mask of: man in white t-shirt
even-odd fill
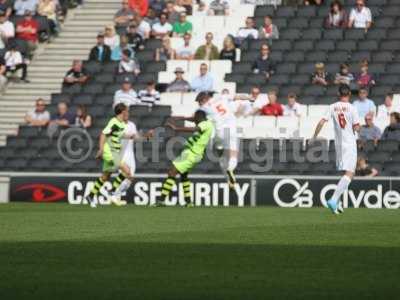
[[[243,41],[245,39],[250,38],[254,39],[258,39],[258,31],[255,27],[254,20],[252,17],[247,17],[245,22],[246,26],[239,29],[236,36],[239,42]]]
[[[135,18],[136,24],[138,24],[137,29],[137,33],[144,39],[148,39],[150,36],[151,31],[151,27],[149,23],[145,21],[141,15],[139,14],[137,14]]]
[[[9,39],[13,38],[15,35],[15,28],[13,23],[7,20],[6,14],[2,12],[0,12],[0,49],[4,49],[6,44],[7,43]]]
[[[357,28],[366,29],[366,30],[370,28],[372,23],[372,16],[371,12],[369,8],[365,7],[365,0],[357,0],[356,3],[356,7],[351,10],[349,20],[349,27],[352,28]]]
[[[163,12],[160,16],[160,21],[152,26],[152,35],[156,38],[161,39],[166,36],[168,36],[171,34],[172,30],[173,29],[171,24],[169,23],[168,22],[168,18],[166,14],[164,13]]]
[[[46,105],[43,99],[39,98],[38,100],[37,98],[35,105],[35,109],[32,110],[28,112],[25,116],[25,122],[29,125],[35,127],[42,127],[47,126],[50,120],[50,115],[48,111],[46,109]]]
[[[113,103],[113,107],[120,103],[123,103],[128,107],[132,105],[135,105],[140,103],[136,92],[132,87],[131,81],[129,77],[125,77],[122,84],[121,89],[115,92],[114,97]]]
[[[183,37],[184,43],[184,45],[180,48],[176,50],[176,58],[179,60],[193,60],[195,55],[195,51],[197,51],[190,45],[191,39],[191,35],[190,33],[186,33]]]
[[[301,110],[301,103],[300,105],[297,101],[297,95],[294,93],[289,93],[287,98],[288,100],[288,101],[287,105],[284,105],[283,110],[283,115],[286,116],[293,116],[300,117],[301,115],[300,108]]]
[[[341,196],[350,184],[355,172],[357,161],[357,139],[356,132],[360,131],[359,118],[356,108],[350,103],[351,91],[349,87],[345,85],[339,87],[339,93],[340,101],[330,105],[326,114],[317,125],[314,135],[314,139],[316,138],[326,122],[332,120],[334,124],[336,159],[336,165],[338,170],[345,172],[339,181],[337,186],[331,199],[327,201],[327,205],[334,214],[343,213],[343,208],[340,199]]]
[[[399,107],[395,107],[393,104],[393,95],[392,93],[388,93],[385,97],[384,103],[383,104],[378,106],[377,119],[383,118],[381,119],[387,119],[389,118],[391,113],[394,112],[399,112]]]

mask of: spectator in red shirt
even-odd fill
[[[28,50],[27,56],[31,58],[33,53],[37,47],[38,42],[38,38],[39,26],[38,22],[32,18],[32,12],[30,11],[26,11],[24,17],[24,19],[18,22],[16,28],[16,33],[17,33],[16,37],[27,42]]]
[[[282,105],[278,102],[277,97],[277,92],[273,90],[268,93],[269,103],[262,108],[261,110],[261,114],[267,116],[282,116],[283,114],[283,109]]]
[[[145,17],[147,15],[149,6],[148,0],[129,0],[129,5],[132,10],[136,11],[143,17]]]

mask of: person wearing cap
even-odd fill
[[[0,13],[0,50],[5,48],[9,40],[15,36],[15,29],[14,24],[7,19],[7,16],[5,12],[1,12],[3,13]]]
[[[152,28],[152,33],[153,37],[160,39],[171,34],[172,30],[173,29],[171,24],[169,23],[168,22],[167,14],[163,13],[160,15],[160,19],[159,22],[153,25]]]
[[[114,22],[115,28],[118,33],[124,33],[129,25],[130,22],[134,19],[136,12],[132,10],[129,6],[129,1],[127,0],[123,0],[121,5],[123,6],[115,13],[114,18]]]
[[[17,50],[16,46],[12,45],[14,46],[11,46],[10,50],[6,52],[4,57],[6,69],[6,74],[10,72],[13,73],[20,69],[22,70],[21,80],[27,83],[30,81],[28,80],[27,79],[27,65],[24,61],[21,53]]]
[[[157,104],[160,100],[160,93],[155,89],[156,85],[154,81],[149,81],[146,86],[146,89],[139,91],[138,97],[140,101],[141,104],[144,104],[150,106]]]
[[[208,65],[204,63],[203,62],[200,66],[200,72],[199,76],[194,77],[191,82],[191,89],[196,92],[211,91],[213,91],[214,87],[214,81],[213,77],[209,74],[208,69]]]
[[[315,64],[315,70],[313,74],[311,76],[311,80],[312,84],[327,86],[331,80],[330,79],[330,74],[325,70],[325,66],[324,63],[320,62]]]
[[[167,92],[189,92],[191,88],[189,82],[184,79],[183,77],[184,71],[181,67],[177,67],[174,72],[176,76],[175,80],[173,81],[168,85]]]
[[[39,26],[38,22],[32,18],[32,12],[28,10],[29,11],[26,11],[23,19],[18,22],[17,21],[16,32],[16,37],[27,42],[28,50],[27,56],[31,58],[33,55],[33,53],[36,49],[38,44],[38,40]]]
[[[224,0],[215,0],[210,2],[209,7],[208,14],[212,16],[228,16],[229,14],[229,5],[228,1]]]
[[[186,13],[182,12],[179,16],[179,20],[174,23],[172,32],[174,37],[181,37],[185,35],[187,33],[191,33],[193,30],[193,26],[191,22],[187,21]]]
[[[30,13],[34,14],[36,13],[38,1],[36,0],[16,0],[14,3],[14,7],[15,15],[20,16],[24,16],[27,11],[32,12]]]
[[[127,77],[125,77],[122,82],[121,89],[116,91],[114,95],[113,104],[114,108],[117,104],[122,103],[129,107],[130,106],[139,104],[140,102],[137,95],[136,91],[132,88],[131,78]]]
[[[104,44],[104,34],[100,32],[97,36],[97,44],[91,49],[89,57],[89,60],[93,61],[97,61],[102,63],[111,61],[110,60],[111,54],[111,50],[109,46]]]

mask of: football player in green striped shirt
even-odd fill
[[[103,163],[102,170],[102,176],[97,179],[90,193],[86,198],[92,208],[98,205],[93,198],[98,195],[100,190],[105,182],[109,180],[112,173],[120,171],[118,175],[112,183],[112,194],[118,188],[125,179],[132,181],[132,176],[129,168],[126,164],[122,162],[122,155],[121,151],[122,147],[121,141],[123,138],[130,139],[135,138],[135,134],[130,136],[124,134],[129,116],[129,109],[125,104],[121,103],[115,106],[114,111],[115,115],[108,123],[101,133],[99,140],[99,149],[96,158],[98,159],[102,159]],[[120,203],[114,203],[118,205]]]
[[[178,127],[174,124],[170,122],[166,125],[176,131],[193,132],[193,135],[187,139],[184,149],[178,158],[172,161],[172,165],[168,172],[168,177],[164,182],[162,186],[162,201],[160,201],[156,204],[165,205],[165,201],[170,195],[176,183],[176,177],[179,173],[183,188],[185,201],[187,206],[192,205],[190,187],[191,183],[188,178],[188,174],[203,158],[206,149],[213,135],[214,130],[214,126],[211,120],[207,119],[206,112],[199,110],[195,112],[193,120],[196,125],[195,127]]]

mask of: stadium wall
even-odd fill
[[[323,206],[333,193],[338,177],[334,176],[238,176],[238,186],[235,193],[230,190],[223,176],[213,175],[192,175],[192,183],[193,199],[196,206],[231,206],[238,207],[265,206],[292,207],[307,208]],[[47,203],[62,202],[74,205],[86,204],[82,197],[90,191],[97,174],[13,173],[2,182],[2,199],[13,202],[30,202]],[[352,183],[349,190],[343,196],[344,207],[354,207],[400,209],[400,177],[380,177],[378,178],[356,178]],[[161,185],[164,177],[157,174],[139,174],[131,188],[123,198],[132,204],[143,206],[152,204],[161,196]],[[175,191],[168,204],[172,207],[183,203],[183,194],[181,188]],[[106,196],[112,185],[106,184],[98,198],[99,203],[106,205],[110,204]]]

